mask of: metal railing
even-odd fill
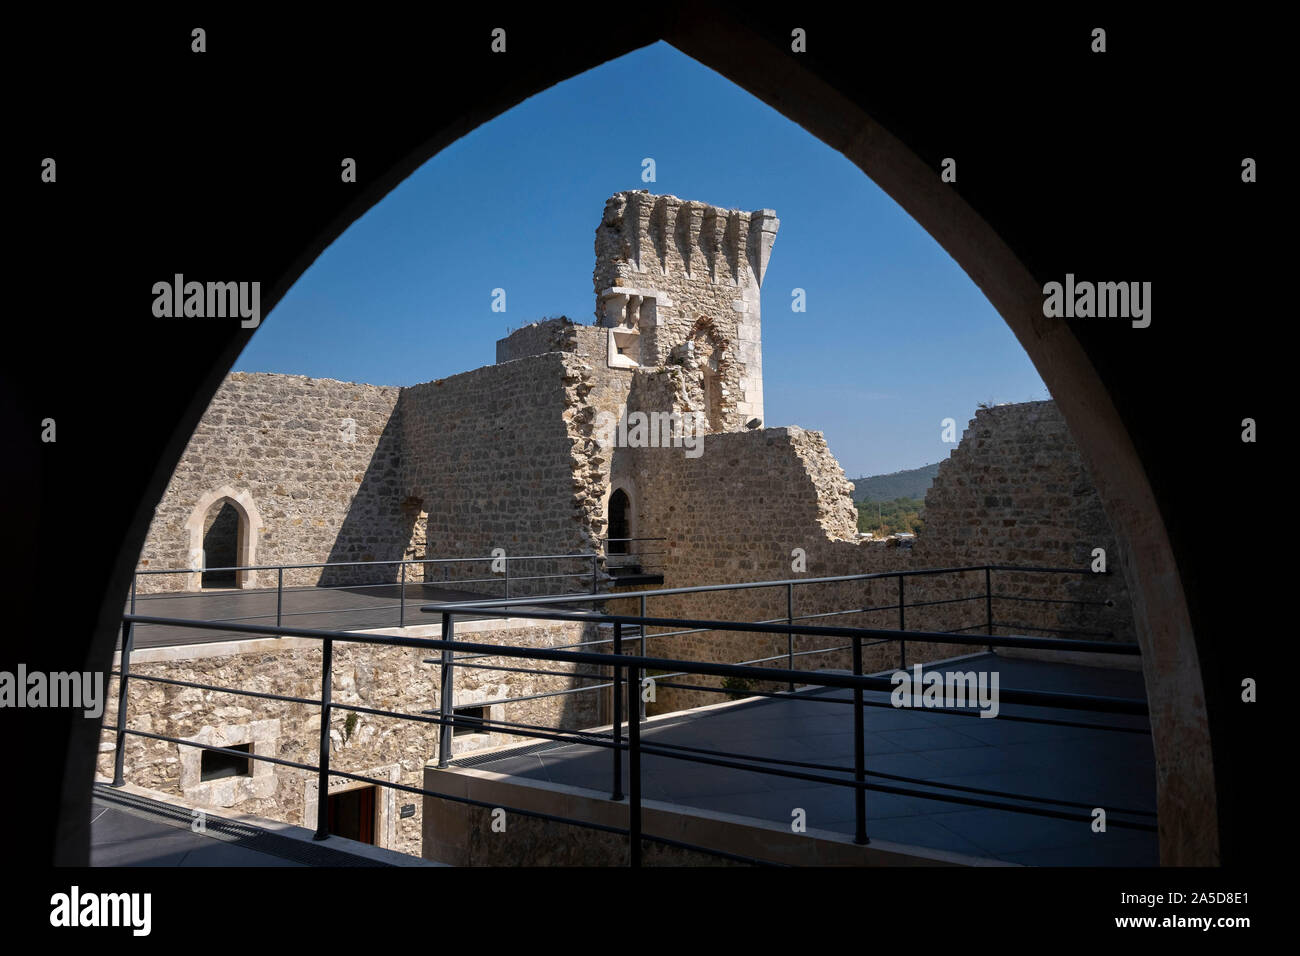
[[[641,614],[621,615],[550,607],[618,598],[607,595],[570,595],[425,605],[419,610],[441,616],[441,639],[420,638],[124,614],[119,677],[113,786],[124,784],[125,739],[133,735],[317,773],[320,794],[326,794],[331,776],[480,807],[501,805],[330,768],[330,714],[334,709],[439,726],[439,767],[451,765],[450,741],[456,728],[481,729],[481,721],[454,713],[454,669],[475,658],[504,657],[527,662],[569,665],[572,673],[532,667],[494,668],[602,681],[613,690],[613,722],[609,734],[506,721],[492,721],[490,726],[524,738],[583,744],[612,751],[612,798],[629,802],[628,826],[617,827],[515,807],[501,807],[508,812],[628,836],[630,864],[640,864],[642,840],[750,863],[766,862],[642,832],[640,762],[644,754],[849,788],[854,792],[855,843],[866,844],[866,793],[881,792],[1087,823],[1096,800],[1068,800],[947,784],[866,769],[864,708],[893,706],[886,700],[865,700],[865,692],[894,690],[893,681],[863,674],[863,647],[886,642],[945,644],[1137,655],[1136,644],[1020,635],[993,635],[991,574],[995,571],[1081,573],[1077,570],[986,566],[664,589],[639,593]],[[812,684],[819,692],[801,692],[795,699],[830,705],[852,705],[854,759],[852,767],[642,740],[638,712],[647,669],[670,675]],[[131,672],[134,629],[144,624],[306,638],[322,642],[320,698],[244,690]],[[238,751],[128,727],[128,684],[131,679],[321,708],[318,760],[316,764]],[[899,630],[795,623],[853,611],[794,616],[792,602],[785,620],[748,622],[646,615],[647,597],[760,588],[792,588],[797,585],[867,580],[897,576],[900,585]],[[437,651],[428,662],[441,666],[438,710],[412,714],[333,702],[331,696],[333,646],[336,641]],[[852,675],[760,666],[783,657],[743,663],[696,661],[646,655],[646,638],[707,631],[835,638],[852,651]],[[985,599],[987,635],[970,635],[954,631],[904,630],[902,579],[912,575],[984,571],[987,593],[962,600]],[[494,617],[504,605],[517,617],[612,626],[613,638],[545,649],[459,641],[454,634],[456,616]],[[1002,688],[998,695],[1002,702],[1098,714],[1146,715],[1144,700]],[[1147,734],[1148,727],[1006,713],[1002,720]],[[1154,832],[1150,810],[1109,807],[1111,826]],[[326,799],[318,802],[317,839],[328,837]],[[624,631],[635,628],[640,652],[625,654]],[[789,691],[747,691],[747,696],[792,699]],[[928,708],[938,713],[977,717],[970,709]],[[719,687],[683,683],[682,688],[727,694]],[[630,775],[626,794],[622,785],[625,754]],[[675,628],[667,633],[646,634],[647,627]],[[607,644],[612,654],[586,649]],[[574,693],[601,688],[584,687],[556,693]],[[610,672],[579,674],[580,667]],[[542,694],[502,700],[527,700]]]
[[[996,628],[1078,634],[1095,637],[1114,637],[1112,630],[1072,630],[993,620],[994,599],[1030,603],[1058,603],[1080,606],[1112,607],[1113,601],[1058,600],[993,593],[992,575],[995,571],[1034,574],[1109,576],[1112,572],[1094,572],[1088,569],[1005,565],[980,565],[796,579],[682,587],[641,591],[621,596],[604,593],[580,596],[555,596],[507,601],[492,600],[446,603],[436,606],[470,611],[489,607],[499,612],[514,608],[638,599],[639,617],[646,620],[648,598],[761,589],[784,589],[786,616],[749,622],[762,625],[785,623],[787,670],[795,671],[795,658],[851,650],[849,643],[796,652],[794,648],[795,623],[845,615],[897,611],[898,631],[906,629],[906,609],[979,601],[983,601],[985,613],[983,622],[943,632],[951,635],[982,628],[990,637]],[[801,615],[794,614],[796,586],[830,585],[896,579],[898,602],[876,606],[865,606]],[[937,601],[905,601],[905,578],[978,573],[984,578],[984,593]],[[639,652],[645,653],[647,640],[705,633],[716,628],[694,625],[683,629],[646,633],[641,625],[633,628]],[[603,690],[613,685],[606,683],[583,688],[492,700],[491,705]],[[440,661],[448,671],[460,665],[489,670],[511,670],[503,666],[463,664],[484,654]],[[664,681],[684,673],[656,674],[656,686],[687,690],[702,690]],[[611,639],[601,639],[560,646],[567,648],[609,646]],[[907,640],[891,639],[899,642],[899,668],[905,670]],[[733,662],[746,665],[774,662],[781,656]],[[647,716],[644,698],[637,707],[641,720]],[[791,680],[786,690],[793,693],[795,686]],[[984,641],[990,652],[995,645]],[[966,640],[945,642],[971,644]],[[510,610],[518,617],[530,616]],[[877,639],[872,645],[889,642]]]
[[[642,550],[639,545],[644,542],[664,542],[669,540],[665,537],[645,537],[611,538],[602,538],[607,570],[612,574],[625,569],[633,569],[641,573],[652,572],[663,572],[666,568],[665,558],[670,553],[666,550]],[[611,549],[610,544],[624,546],[625,550]],[[632,546],[638,546],[634,551]]]
[[[405,627],[408,586],[442,586],[446,588],[486,584],[503,587],[503,598],[510,599],[512,580],[517,588],[523,582],[568,580],[590,585],[590,593],[597,594],[603,582],[602,568],[603,556],[598,552],[576,552],[563,554],[535,555],[490,555],[481,557],[332,562],[175,569],[136,569],[133,573],[128,607],[131,614],[138,610],[138,578],[142,575],[189,575],[218,572],[276,572],[276,599],[275,622],[278,627],[291,617],[397,609],[399,626]],[[284,611],[285,594],[327,591],[360,591],[370,589],[394,589],[398,589],[398,600],[391,602],[316,610]],[[285,586],[285,571],[342,568],[381,569],[395,567],[394,580],[369,583],[318,584]],[[544,574],[511,574],[511,562],[579,561],[591,564],[590,571]],[[487,577],[451,578],[452,566],[482,563],[494,567],[499,563],[502,570]],[[222,591],[210,589],[149,592],[147,599],[203,598]],[[262,620],[268,614],[253,614],[220,619],[223,624]],[[408,569],[414,565],[422,568],[424,581],[408,577]],[[442,567],[442,581],[428,577],[428,566]],[[272,589],[231,588],[226,590],[252,591]],[[553,589],[548,594],[562,593]]]

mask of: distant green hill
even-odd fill
[[[922,499],[936,476],[940,462],[914,469],[901,471],[889,474],[854,479],[855,489],[853,495],[854,501],[891,501],[899,498]]]

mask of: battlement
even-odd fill
[[[643,285],[658,288],[653,278],[676,274],[688,280],[744,286],[761,286],[779,225],[774,209],[744,212],[668,195],[655,196],[644,190],[618,192],[607,200],[596,240],[597,263],[594,278],[597,294],[611,287],[635,287]]]

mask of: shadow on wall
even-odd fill
[[[465,559],[432,565],[407,565],[404,579],[409,583],[426,583],[490,597],[508,594],[513,597],[562,590],[584,590],[592,577],[591,564],[583,559],[553,557],[578,550],[564,525],[556,535],[548,525],[560,525],[552,511],[558,493],[572,494],[571,478],[538,486],[536,450],[526,443],[503,437],[509,417],[475,419],[468,416],[457,424],[468,426],[452,435],[426,435],[412,425],[428,426],[432,415],[456,418],[448,409],[431,407],[428,388],[419,387],[401,392],[349,501],[330,502],[344,511],[335,539],[323,560],[334,566],[305,574],[295,582],[323,587],[355,587],[398,583],[402,579],[401,560]],[[475,400],[485,404],[494,392],[480,386]],[[503,518],[497,499],[508,501],[513,511]],[[495,562],[491,553],[499,547],[509,566]],[[355,562],[394,562],[385,566],[356,567]],[[501,374],[492,365],[469,374]],[[516,404],[532,393],[520,385]],[[483,449],[508,456],[503,465]],[[533,549],[551,557],[526,557]],[[557,434],[563,428],[558,414],[554,418]]]
[[[209,568],[232,568],[238,565],[238,542],[240,533],[248,534],[248,530],[241,527],[241,515],[235,504],[228,498],[223,498],[211,507],[206,515],[202,543],[204,556],[203,563],[204,569],[201,579],[202,588],[217,587],[232,588],[236,586],[236,572],[232,570],[205,570]]]
[[[386,423],[373,455],[359,483],[326,561],[332,564],[344,562],[399,561],[406,557],[418,516],[418,509],[402,506],[407,497],[402,486],[401,430],[400,425],[401,399]],[[318,582],[319,587],[388,583],[399,581],[399,565],[393,564],[380,567],[354,567],[340,566],[323,568]]]

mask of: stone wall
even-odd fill
[[[925,528],[910,547],[893,542],[857,541],[852,489],[820,434],[791,427],[706,436],[701,456],[688,458],[681,449],[646,448],[627,452],[640,490],[637,521],[646,532],[666,536],[670,555],[664,588],[942,568],[986,563],[1088,568],[1094,546],[1114,554],[1113,536],[1081,460],[1053,403],[1043,402],[979,410],[954,454],[943,464],[927,497]],[[994,599],[993,608],[996,634],[1029,633],[1047,637],[1067,628],[1086,632],[1058,635],[1104,638],[1089,631],[1113,631],[1114,640],[1133,641],[1131,610],[1121,576],[992,573],[992,591],[1053,604]],[[907,629],[978,632],[987,621],[983,572],[904,578],[904,603]],[[795,586],[791,590],[795,617],[858,608],[859,612],[818,619],[820,623],[893,629],[899,627],[897,576],[877,580]],[[654,598],[647,608],[652,615],[756,621],[786,617],[787,589],[772,588]],[[735,662],[785,655],[789,649],[785,635],[709,632],[650,640],[650,648],[660,656]],[[804,654],[817,648],[844,647],[842,639],[795,636],[797,668],[849,667],[848,651]],[[866,647],[864,661],[867,672],[895,667],[901,659],[897,641]],[[964,645],[934,643],[907,647],[908,662],[939,659],[976,650]],[[658,693],[657,712],[716,701],[718,695],[670,690]],[[610,602],[614,612],[635,613],[632,600]],[[679,682],[718,685],[712,678],[681,678]],[[1060,602],[1109,601],[1111,608]]]
[[[1054,401],[1001,405],[978,410],[952,455],[942,464],[925,501],[925,529],[916,541],[912,559],[917,566],[988,564],[1084,568],[1093,564],[1093,548],[1105,549],[1109,574],[1070,576],[994,573],[994,592],[1066,601],[1112,601],[1113,607],[1050,606],[1035,610],[1023,603],[994,600],[994,620],[1032,623],[1047,627],[1113,630],[1115,641],[1136,642],[1130,599],[1122,576],[1115,564],[1116,540],[1087,468]]]
[[[318,707],[132,679],[127,710],[129,728],[219,746],[252,745],[254,754],[314,765],[318,760],[320,720]],[[128,782],[156,791],[175,793],[201,806],[238,811],[313,828],[318,785],[316,772],[254,761],[252,775],[201,780],[201,750],[150,738],[127,736],[124,773]],[[304,698],[320,697],[321,650],[318,642],[288,638],[140,650],[132,656],[132,671],[143,675]],[[332,666],[332,703],[417,715],[439,707],[440,667],[423,662],[437,652],[335,641]],[[438,756],[439,725],[334,709],[331,713],[331,768],[415,787],[422,786],[424,763]],[[553,676],[486,670],[484,666],[530,666],[519,659],[487,656],[455,670],[454,707],[482,705],[496,699],[570,689],[594,683],[575,679],[567,665],[542,663],[537,666],[560,673]],[[489,709],[489,720],[577,728],[599,725],[604,719],[604,695],[594,692],[497,705]],[[458,625],[458,639],[475,643],[554,648],[583,640],[584,627],[571,623],[489,621]],[[418,856],[421,851],[421,800],[418,795],[380,789],[380,845]],[[499,728],[490,733],[455,736],[453,754],[525,741]],[[112,693],[105,713],[98,773],[112,778],[117,694]],[[333,778],[330,792],[356,785],[345,778]],[[396,807],[414,803],[415,816],[402,819]],[[438,636],[436,626],[419,630],[427,636]]]
[[[575,329],[581,329],[565,316],[532,323],[514,331],[496,343],[496,362],[500,364],[531,356],[552,352],[573,350]]]
[[[770,209],[749,213],[635,191],[611,196],[595,235],[598,326],[577,325],[563,317],[530,324],[497,343],[498,364],[409,388],[397,389],[279,375],[236,373],[228,376],[201,421],[157,509],[139,564],[141,570],[202,568],[203,532],[209,509],[231,502],[241,510],[236,553],[240,564],[273,565],[439,558],[484,558],[500,548],[510,555],[600,551],[610,494],[617,485],[635,497],[635,482],[601,438],[600,421],[626,413],[633,371],[667,365],[679,371],[687,404],[706,414],[710,431],[736,430],[762,411],[759,289],[779,223]],[[396,566],[288,570],[284,580],[289,586],[387,583],[397,579]],[[499,593],[490,565],[484,561],[416,569],[407,579],[473,583],[486,593]],[[144,575],[141,591],[198,589],[198,574]],[[516,579],[575,570],[577,565],[551,561],[510,566]],[[638,336],[640,363],[615,359],[618,335],[630,330]],[[274,574],[249,571],[231,583],[243,587],[273,586]],[[537,591],[557,589],[554,578],[531,586]]]
[[[244,495],[252,524],[258,524],[249,552],[259,565],[400,558],[414,521],[392,505],[400,498],[397,478],[401,455],[392,422],[399,389],[285,375],[233,373],[222,384],[191,439],[157,507],[138,565],[140,569],[181,569],[202,566],[202,534],[209,507],[220,507],[221,497],[208,501],[220,489]],[[142,592],[184,589],[198,584],[186,575],[140,575],[138,585]],[[319,569],[286,571],[285,585],[308,585],[320,582]],[[275,586],[274,574],[248,575],[243,586]],[[344,583],[344,571],[334,571],[335,583]]]
[[[595,441],[596,416],[602,410],[616,415],[625,403],[630,371],[608,368],[603,358],[607,330],[576,326],[564,339],[571,351],[537,354],[401,390],[279,375],[235,373],[228,377],[201,421],[159,505],[138,565],[141,570],[203,567],[202,534],[221,502],[235,502],[244,513],[251,562],[262,565],[487,557],[500,547],[508,555],[559,555],[598,550],[604,527],[611,458]],[[513,578],[582,572],[583,578],[520,583],[511,595],[588,586],[590,562],[549,560],[510,563]],[[469,589],[497,595],[503,589],[487,560],[409,569],[407,580],[476,581]],[[397,567],[286,570],[285,585],[334,585],[396,581]],[[198,575],[142,575],[140,591],[198,589]],[[247,574],[242,587],[274,587],[275,573]]]
[[[400,404],[404,489],[420,500],[427,515],[427,553],[436,558],[483,557],[500,547],[507,555],[566,554],[588,549],[589,537],[573,455],[574,439],[565,415],[580,379],[573,356],[552,352],[482,368],[404,390]],[[445,567],[451,581],[490,576],[486,563]],[[512,563],[510,572],[517,577],[549,572],[540,567]]]
[[[509,554],[564,554],[601,549],[610,491],[622,487],[632,503],[632,535],[666,538],[666,587],[935,568],[986,563],[1084,568],[1098,546],[1114,555],[1113,536],[1063,420],[1050,401],[980,410],[927,495],[926,527],[910,548],[857,540],[852,488],[819,433],[792,428],[708,434],[698,459],[677,448],[612,448],[601,444],[597,418],[635,408],[683,411],[698,407],[688,368],[616,369],[603,362],[609,329],[552,321],[550,339],[565,347],[399,391],[288,376],[232,374],[200,425],[158,509],[140,567],[184,567],[185,544],[204,531],[220,502],[234,500],[253,517],[240,538],[254,538],[256,564],[486,556],[499,547]],[[1133,640],[1131,612],[1121,577],[993,573],[993,593],[1038,599],[1038,604],[994,598],[995,633],[1062,633]],[[984,618],[982,574],[906,578],[906,625],[912,629],[973,630]],[[793,588],[795,615],[867,608],[829,620],[837,624],[897,628],[898,578]],[[681,616],[763,620],[785,617],[787,596],[779,589],[656,600],[653,611]],[[789,648],[784,635],[696,634],[652,643],[658,654],[735,662],[778,656]],[[589,562],[551,560],[512,563],[512,596],[589,586]],[[431,567],[428,578],[452,583],[487,578],[469,589],[500,594],[499,576],[483,561]],[[337,584],[371,579],[346,569],[288,571],[286,584]],[[866,664],[878,670],[901,658],[896,642],[869,649]],[[798,657],[801,668],[846,666],[843,650]],[[192,576],[145,577],[140,590],[197,585]],[[795,638],[796,653],[840,645],[811,637]],[[960,653],[962,646],[915,647],[916,655]],[[665,706],[702,703],[706,697],[669,695]],[[365,574],[393,577],[395,569],[369,569]],[[573,578],[520,579],[569,572]]]

